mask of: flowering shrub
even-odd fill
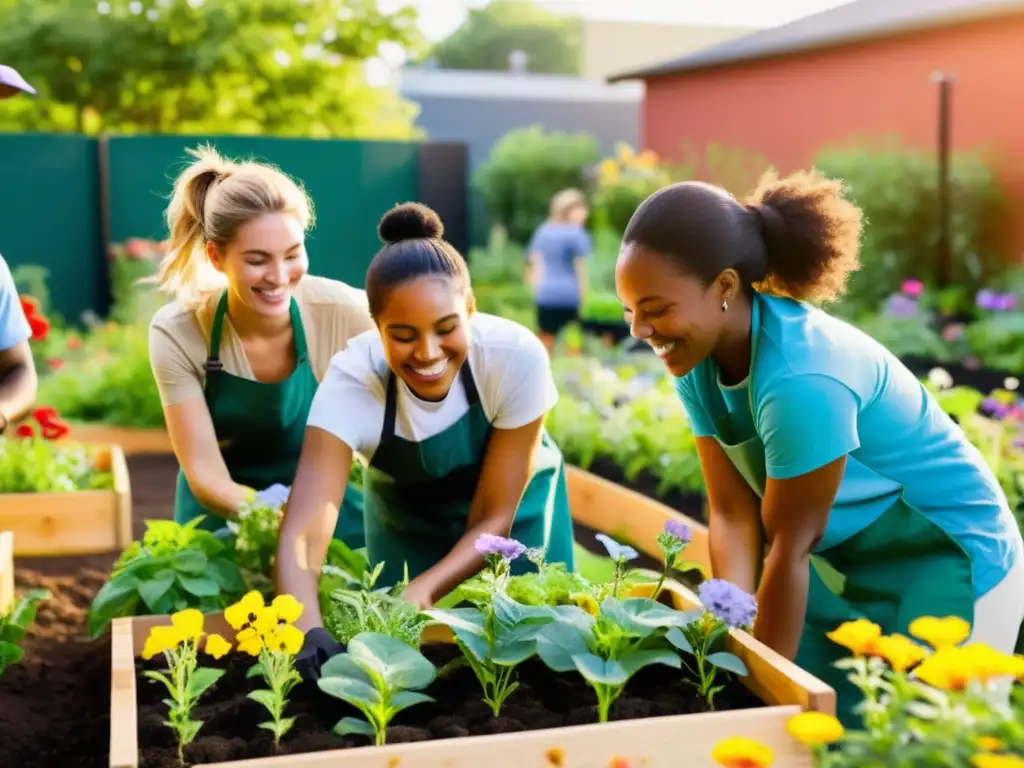
[[[69,492],[85,490],[105,490],[113,488],[110,450],[104,447],[92,446],[62,440],[70,431],[55,409],[43,406],[32,412],[30,421],[21,423],[11,436],[0,437],[0,493],[20,493]]]
[[[973,766],[977,768],[1021,768],[1024,764],[1024,688],[1016,686],[1008,703],[1001,698],[1000,689],[1015,678],[1024,683],[1024,657],[1003,654],[982,643],[964,644],[970,633],[970,624],[956,617],[921,617],[909,625],[910,638],[899,634],[884,636],[878,626],[864,619],[843,623],[827,636],[851,652],[851,656],[837,663],[863,694],[864,729],[849,732],[832,716],[810,712],[799,714],[788,722],[789,734],[812,750],[819,768],[860,768],[877,765],[889,768],[912,768],[918,766]],[[766,746],[745,738],[729,738],[718,744],[711,757],[721,766],[769,767],[775,758]]]
[[[657,154],[650,150],[637,153],[628,145],[621,143],[616,148],[615,156],[603,159],[597,169],[594,205],[596,211],[602,222],[618,235],[623,233],[631,217],[641,202],[654,192],[672,182],[672,174],[660,164]]]

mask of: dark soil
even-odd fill
[[[0,765],[4,768],[107,768],[109,737],[110,641],[107,634],[90,641],[85,628],[85,617],[94,595],[103,584],[117,552],[101,555],[52,558],[18,558],[15,576],[18,593],[41,586],[51,591],[51,599],[40,605],[37,620],[28,628],[23,647],[26,655],[22,662],[7,669],[0,679]],[[172,456],[141,456],[128,458],[132,488],[135,536],[142,535],[145,519],[171,517],[177,463]]]
[[[701,493],[684,492],[673,489],[663,496],[658,495],[657,490],[660,481],[650,472],[642,471],[632,480],[627,480],[618,466],[608,457],[597,457],[587,470],[593,474],[654,499],[694,520],[706,522],[704,510],[705,498]]]
[[[555,674],[535,658],[519,666],[520,686],[505,703],[497,719],[480,699],[481,689],[472,671],[464,666],[435,681],[426,691],[436,702],[417,705],[399,714],[387,731],[387,743],[408,742],[532,730],[596,722],[595,694],[578,674]],[[292,692],[285,714],[298,718],[276,753],[270,734],[257,725],[268,717],[265,709],[245,696],[247,692],[263,686],[262,679],[245,680],[245,673],[253,659],[231,654],[218,665],[227,667],[227,673],[200,701],[193,715],[204,723],[195,742],[184,751],[187,762],[206,763],[364,746],[371,742],[364,736],[335,736],[331,730],[342,717],[362,715],[347,703],[326,695],[313,686],[299,687]],[[661,666],[644,669],[632,678],[611,712],[611,720],[630,719],[707,711],[707,707],[693,687],[683,682],[682,673]],[[177,768],[175,734],[162,722],[166,717],[165,688],[140,675],[143,668],[158,669],[160,665],[139,663],[137,681],[139,693],[139,732],[142,768]],[[730,682],[714,699],[717,710],[754,708],[764,705],[738,682]],[[424,646],[424,652],[438,668],[460,654],[451,646]]]

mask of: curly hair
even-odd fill
[[[771,169],[762,176],[755,190],[741,201],[719,187],[700,182],[681,182],[656,191],[637,208],[623,235],[623,245],[635,243],[668,256],[681,271],[693,275],[709,286],[724,269],[735,269],[753,289],[801,300],[832,301],[843,294],[849,275],[860,267],[859,250],[863,219],[861,210],[845,196],[842,181],[829,179],[815,170],[796,172],[782,179]]]

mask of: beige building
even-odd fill
[[[756,31],[756,28],[744,27],[697,26],[674,24],[665,24],[583,18],[581,22],[582,28],[581,77],[602,80],[611,75],[643,68],[671,59],[678,58],[701,49]]]

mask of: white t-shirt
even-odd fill
[[[476,313],[470,317],[470,337],[467,363],[471,368],[483,409],[492,426],[499,429],[518,429],[546,414],[555,404],[558,396],[546,350],[534,334],[514,321],[488,314]],[[369,462],[379,444],[385,411],[387,377],[389,373],[379,332],[374,329],[350,340],[347,348],[333,356],[312,404],[307,423],[333,434]],[[466,365],[458,373],[445,399],[439,402],[427,402],[416,397],[401,378],[396,376],[396,436],[419,443],[445,430],[466,414],[469,408],[462,379]]]

